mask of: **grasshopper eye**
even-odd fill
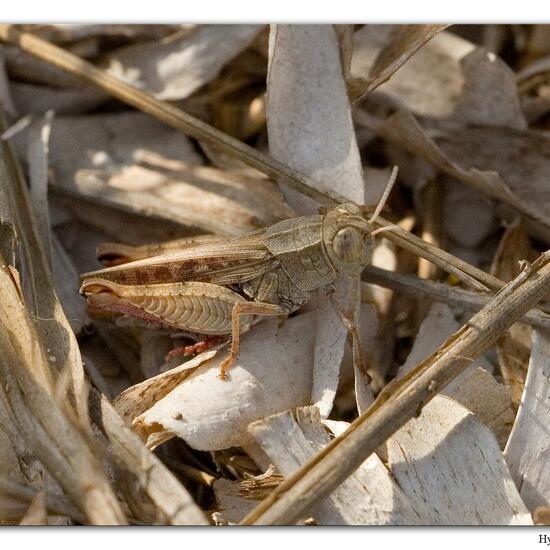
[[[363,232],[359,231],[356,227],[351,226],[347,226],[337,232],[333,241],[333,246],[334,252],[338,258],[345,262],[353,262],[363,254],[364,240]]]

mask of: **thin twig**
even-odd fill
[[[74,55],[28,32],[22,32],[13,25],[0,24],[0,40],[19,46],[22,50],[67,72],[101,89],[122,101],[152,116],[190,136],[230,155],[257,169],[277,181],[285,183],[298,191],[322,204],[332,204],[350,202],[336,192],[267,155],[192,116],[178,108],[130,85]],[[505,284],[479,269],[447,253],[404,230],[387,231],[385,236],[399,246],[433,263],[473,288],[497,290]],[[391,224],[379,216],[375,225],[380,228]]]
[[[454,307],[460,307],[472,312],[477,312],[487,305],[492,298],[492,294],[472,291],[429,280],[421,279],[413,275],[398,273],[382,269],[371,265],[363,271],[362,278],[366,282],[394,290],[415,298],[423,297],[442,302]],[[522,322],[542,328],[550,328],[550,315],[534,307],[523,316]]]
[[[411,419],[419,414],[423,406],[470,365],[472,361],[494,343],[503,333],[538,301],[547,294],[550,282],[550,253],[547,252],[495,295],[491,301],[465,325],[445,342],[438,350],[403,377],[386,386],[373,405],[353,422],[345,433],[335,439],[276,489],[243,520],[242,524],[286,524],[293,523],[306,516],[315,504],[328,495],[354,471],[385,441]]]

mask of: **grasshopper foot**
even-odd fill
[[[227,380],[227,372],[231,367],[233,363],[236,358],[237,357],[232,354],[230,354],[222,363],[220,367],[220,371],[218,375],[218,378],[222,380]]]

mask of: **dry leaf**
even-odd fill
[[[379,88],[379,92],[386,94],[395,102],[422,116],[456,121],[460,125],[476,124],[507,127],[523,130],[527,127],[520,107],[514,74],[497,56],[449,32],[443,32],[435,36],[439,26],[408,25],[412,29],[395,30],[413,38],[418,34],[421,41],[412,43],[420,48],[423,39],[432,38],[422,47],[394,74],[390,80]],[[379,51],[392,37],[391,26],[365,26],[354,36],[354,56],[352,62],[352,75],[365,78],[370,72],[376,72],[377,67],[372,65]],[[383,80],[381,76],[373,85]]]
[[[194,227],[200,230],[235,236],[275,222],[293,213],[283,203],[279,193],[271,182],[262,177],[254,178],[238,172],[230,173],[199,165],[204,162],[184,135],[159,123],[151,122],[150,118],[140,113],[124,113],[113,115],[99,115],[91,117],[58,118],[53,123],[50,155],[54,176],[52,182],[54,189],[74,197],[79,197],[132,213]],[[88,130],[84,136],[80,136],[83,123]]]
[[[550,502],[550,489],[547,454],[550,443],[550,438],[546,422],[550,392],[549,382],[550,374],[550,339],[547,331],[538,329],[533,331],[533,343],[525,387],[516,419],[505,452],[505,456],[511,472],[522,498],[530,510],[534,512],[538,506],[547,506]]]
[[[371,92],[386,81],[426,43],[444,29],[448,25],[366,25],[354,36],[354,46],[359,50],[352,59],[352,72],[358,77],[364,80],[364,84],[355,92],[357,97],[356,102],[361,101]],[[368,73],[362,65],[361,72],[358,72],[360,62],[369,65]]]
[[[232,25],[202,25],[190,33],[186,30],[158,41],[137,44],[118,50],[109,56],[108,69],[111,74],[137,87],[148,91],[160,99],[173,100],[186,98],[196,90],[217,76],[224,65],[248,46],[263,27],[259,25]]]
[[[16,111],[21,115],[32,114],[40,115],[52,109],[59,115],[75,115],[90,112],[105,102],[106,97],[103,93],[85,85],[78,88],[56,88],[28,83],[10,81],[10,88]]]
[[[268,100],[267,108],[269,144],[271,154],[277,159],[337,191],[351,200],[362,204],[364,200],[362,169],[351,118],[350,106],[342,73],[337,35],[331,25],[273,25],[270,34],[270,56],[267,87]],[[285,187],[284,191],[289,203],[299,214],[316,213],[317,205]]]

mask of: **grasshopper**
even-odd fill
[[[361,357],[358,333],[352,319],[345,314],[333,294],[335,280],[339,274],[358,277],[371,260],[375,234],[391,227],[375,230],[372,224],[382,209],[397,175],[395,167],[383,195],[372,216],[365,220],[365,209],[352,203],[342,204],[320,214],[288,219],[244,236],[220,242],[214,237],[203,237],[196,241],[172,241],[162,249],[175,251],[144,258],[160,248],[114,246],[101,248],[99,256],[112,266],[82,275],[81,293],[86,297],[90,310],[123,314],[169,328],[210,336],[232,335],[230,354],[221,365],[220,378],[225,379],[227,371],[238,355],[242,328],[250,324],[255,316],[289,315],[306,303],[317,289],[323,288],[352,337],[354,356]]]

